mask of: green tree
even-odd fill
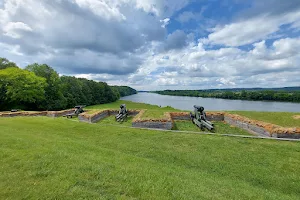
[[[82,104],[87,105],[87,104],[84,99],[83,86],[83,85],[78,78],[69,76],[62,76],[61,78],[63,89],[63,94],[66,98],[67,102],[67,107],[73,107],[78,104]]]
[[[242,90],[241,95],[241,99],[246,99],[247,97],[247,92],[244,90]]]
[[[11,68],[9,67],[18,68],[16,64],[12,62],[11,63],[8,59],[4,58],[1,58],[0,56],[0,71],[2,69]]]
[[[0,81],[1,95],[4,95],[0,98],[4,101],[0,109],[6,108],[12,106],[21,106],[21,108],[28,108],[35,107],[36,103],[45,99],[45,91],[44,89],[47,85],[46,80],[43,78],[37,76],[33,73],[28,71],[17,68],[7,68],[0,71]]]
[[[66,100],[63,94],[61,80],[58,74],[54,69],[49,66],[45,64],[41,64],[36,63],[29,65],[28,65],[25,69],[29,71],[34,72],[37,76],[45,78],[47,83],[47,87],[45,89],[45,95],[46,99],[44,101],[40,102],[39,103],[39,108],[45,110],[57,110],[62,109],[66,107]]]

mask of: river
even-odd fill
[[[129,96],[124,97],[120,98],[123,100],[127,100],[135,102],[146,103],[154,105],[164,106],[171,106],[171,107],[183,110],[193,110],[193,105],[204,106],[205,110],[212,111],[228,111],[232,110],[263,111],[293,112],[300,112],[300,103],[277,102],[261,101],[234,100],[221,99],[213,98],[189,97],[179,96],[173,96],[163,95],[152,93],[146,93],[142,92],[137,94]]]

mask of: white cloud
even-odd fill
[[[26,31],[31,32],[33,31],[32,28],[31,28],[26,24],[22,22],[9,22],[3,27],[4,35],[14,38],[21,38],[22,36],[23,35],[19,32],[25,31],[26,33]]]
[[[120,12],[115,1],[105,0],[100,0],[102,1],[96,0],[75,0],[75,1],[80,7],[89,9],[90,10],[95,14],[105,18],[109,20],[112,19],[120,20],[121,21],[126,19],[126,17],[121,13]]]
[[[190,1],[191,0],[118,0],[120,1],[125,3],[129,3],[134,4],[134,5],[137,9],[141,9],[146,12],[149,13],[154,13],[154,14],[163,18],[170,17],[177,11],[186,6]],[[116,1],[118,1],[117,0],[113,0]]]
[[[8,58],[16,58],[15,62],[24,64],[23,59],[28,59],[28,57],[34,57],[34,62],[47,62],[61,73],[75,73],[82,72],[91,73],[108,72],[114,74],[134,72],[139,66],[141,59],[139,55],[146,51],[152,41],[160,41],[164,39],[166,34],[165,29],[161,27],[160,17],[150,15],[142,10],[137,8],[133,1],[131,6],[125,5],[123,0],[105,0],[101,1],[95,0],[70,0],[62,1],[58,0],[48,1],[26,0],[6,0],[3,8],[0,8],[0,43],[10,45],[13,50],[11,54],[20,54],[25,55],[21,58],[9,54]],[[147,20],[147,24],[143,23]]]
[[[237,84],[231,80],[233,79],[231,78],[222,78],[224,77],[217,79],[216,81],[220,82],[222,84],[220,85],[229,86],[234,86]]]
[[[225,88],[230,87],[269,87],[296,86],[300,78],[296,78],[300,73],[300,48],[300,38],[286,38],[277,40],[269,47],[266,46],[264,41],[254,44],[252,50],[248,51],[235,48],[222,48],[214,50],[205,50],[206,45],[201,43],[195,44],[190,44],[182,50],[174,50],[153,56],[149,56],[147,60],[142,65],[140,70],[129,78],[138,83],[145,89],[152,90],[157,88],[162,89],[200,89],[221,87]],[[168,59],[161,59],[164,57],[168,57]]]
[[[164,28],[169,24],[170,18],[166,18],[162,20],[160,20],[161,23],[162,21],[162,23],[161,27]]]
[[[288,86],[300,84],[300,38],[295,36],[299,27],[300,13],[297,8],[282,12],[277,11],[273,7],[250,17],[241,17],[232,22],[214,27],[208,35],[205,29],[219,21],[205,18],[198,13],[186,12],[177,12],[190,2],[186,0],[58,0],[49,1],[27,0],[6,0],[0,10],[0,54],[22,66],[35,62],[46,63],[55,68],[60,74],[73,75],[95,80],[106,81],[110,84],[117,84],[128,85],[140,90],[171,89],[194,89],[224,87],[249,87]],[[204,31],[200,34],[201,30],[192,31],[185,28],[184,23],[194,19]],[[282,25],[286,25],[288,30],[295,31],[290,36],[282,29]],[[182,22],[176,31],[176,19]],[[247,49],[237,47],[248,43]]]
[[[300,10],[298,10],[289,13],[285,13],[281,15],[273,15],[265,14],[246,20],[235,22],[221,26],[219,25],[214,28],[212,33],[208,37],[209,41],[214,44],[220,44],[228,46],[239,46],[243,45],[250,44],[259,40],[265,39],[271,34],[276,32],[280,30],[280,26],[287,24],[292,24],[296,23],[300,21]]]

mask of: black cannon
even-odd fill
[[[194,105],[194,113],[190,112],[190,116],[193,123],[197,125],[197,126],[203,130],[206,128],[211,131],[214,131],[214,124],[207,120],[206,115],[206,113],[204,111],[204,107],[200,106]]]
[[[79,114],[84,112],[83,107],[84,109],[85,105],[79,105],[74,107],[75,109],[74,113],[64,115],[68,118],[72,118],[74,116],[78,116]]]
[[[120,107],[120,109],[118,113],[115,117],[116,121],[121,122],[119,121],[124,121],[127,117],[128,116],[128,112],[126,108],[126,105],[125,104],[121,104]]]

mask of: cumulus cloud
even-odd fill
[[[157,87],[167,89],[183,89],[187,88],[194,89],[223,87],[221,88],[232,87],[279,87],[285,85],[297,85],[299,78],[296,78],[300,73],[299,65],[300,61],[299,46],[300,38],[286,38],[276,40],[268,47],[264,41],[253,44],[252,50],[248,51],[233,47],[226,47],[214,50],[206,49],[206,45],[200,42],[182,49],[153,56],[142,65],[143,70],[136,73],[132,78],[139,77],[140,84],[149,89]],[[144,77],[148,77],[148,80],[144,82]],[[168,59],[162,59],[162,57],[168,57]]]
[[[138,68],[141,61],[135,54],[142,54],[150,46],[153,41],[163,41],[166,35],[166,30],[161,25],[160,19],[166,12],[171,13],[179,9],[187,3],[187,1],[179,1],[174,5],[168,4],[168,9],[164,13],[165,4],[158,3],[161,1],[118,0],[114,1],[106,0],[102,1],[94,0],[71,0],[61,1],[57,0],[49,1],[23,0],[6,0],[0,12],[0,43],[11,45],[16,50],[21,54],[35,56],[39,62],[44,62],[49,61],[61,73],[70,72],[74,73],[79,72],[99,72],[116,74],[123,73],[132,73]],[[153,12],[158,15],[151,15],[147,12]]]
[[[165,50],[176,49],[180,49],[184,47],[188,44],[188,36],[183,32],[185,31],[177,30],[176,31],[168,35],[168,36],[164,45]]]
[[[69,75],[107,82],[113,85],[128,85],[141,90],[168,89],[200,89],[222,87],[267,87],[290,86],[299,84],[300,70],[300,22],[300,0],[281,1],[277,0],[263,1],[256,0],[251,2],[252,7],[244,10],[225,20],[216,20],[213,15],[209,18],[203,16],[203,12],[211,7],[200,5],[204,8],[199,13],[188,9],[194,6],[185,7],[190,3],[199,3],[199,1],[177,0],[59,0],[49,1],[27,0],[5,0],[0,7],[0,56],[7,57],[22,67],[34,62],[46,63],[53,67],[61,74]],[[197,25],[194,31],[189,25],[191,20]],[[239,3],[245,2],[233,0]]]
[[[162,28],[165,28],[169,23],[170,19],[169,18],[165,18],[165,19],[159,21],[162,22]]]
[[[297,0],[285,1],[273,0],[268,1],[256,1],[252,9],[246,11],[243,17],[239,18],[234,22],[228,24],[222,25],[218,25],[212,29],[212,33],[208,37],[211,43],[215,44],[219,44],[229,46],[240,46],[253,43],[260,40],[265,39],[272,34],[280,31],[281,25],[290,25],[293,27],[297,27],[300,20],[300,2]]]

